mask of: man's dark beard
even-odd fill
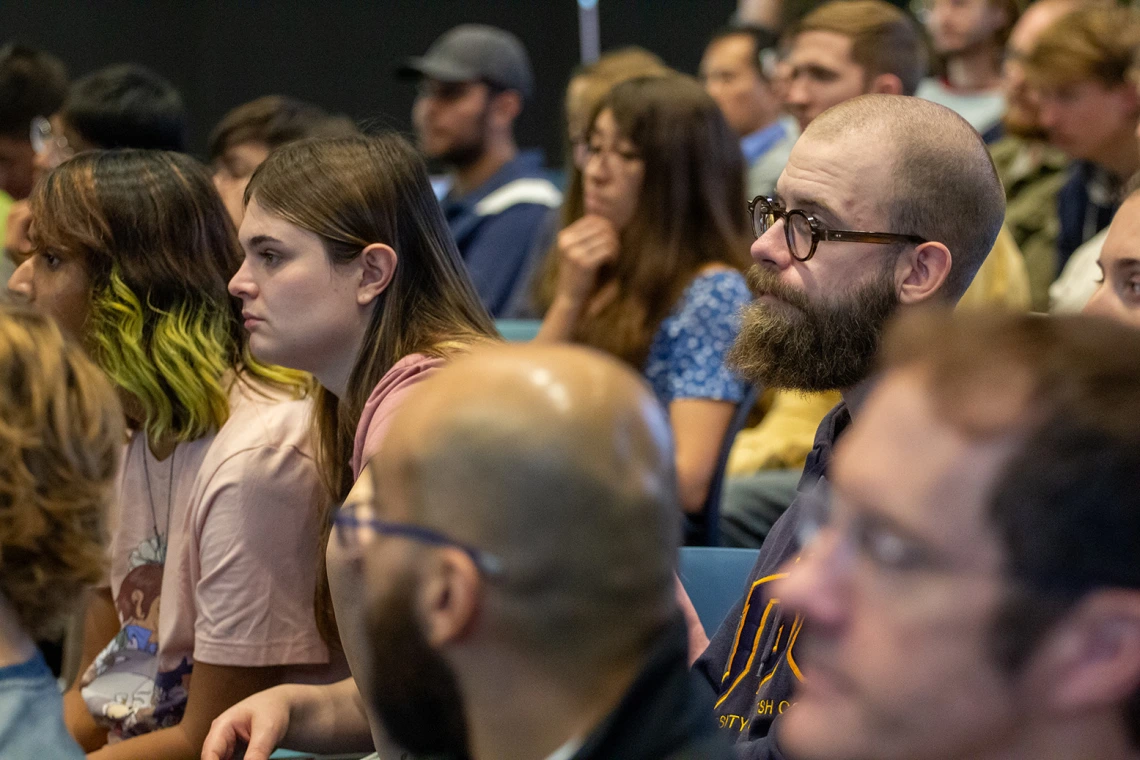
[[[778,300],[776,304],[754,302],[745,308],[740,332],[728,356],[729,363],[751,382],[764,387],[816,392],[852,388],[870,374],[884,327],[898,305],[892,266],[884,268],[880,276],[866,285],[841,295],[839,299],[812,303],[803,292],[784,285],[771,269],[753,266],[746,275],[755,295],[768,295]]]
[[[472,165],[482,158],[487,148],[487,136],[491,103],[487,100],[479,117],[476,132],[473,138],[465,142],[455,144],[437,157],[442,164],[457,169],[462,169]]]
[[[1010,113],[1002,117],[1002,123],[1005,134],[1011,136],[1019,138],[1023,140],[1044,142],[1048,140],[1048,132],[1035,121],[1031,122],[1027,121],[1020,121],[1015,118],[1010,118]]]
[[[462,760],[468,759],[466,718],[457,680],[450,666],[428,643],[416,621],[413,600],[416,580],[410,575],[394,583],[393,591],[368,610],[368,628],[372,649],[370,701],[391,739],[401,747],[417,757]]]

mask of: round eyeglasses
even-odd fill
[[[828,229],[812,215],[800,209],[787,209],[780,200],[759,195],[749,203],[748,207],[754,234],[758,238],[763,235],[781,219],[785,222],[785,239],[792,257],[799,261],[806,261],[812,258],[820,241],[869,243],[874,244],[894,244],[905,243],[916,245],[929,242],[920,236],[902,234]]]
[[[66,137],[55,133],[49,120],[41,116],[37,116],[31,121],[29,137],[33,150],[38,155],[49,154],[50,163],[55,166],[74,155],[75,151],[70,146]]]

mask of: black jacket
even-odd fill
[[[716,700],[714,708],[720,730],[730,735],[736,744],[736,757],[748,760],[783,760],[770,733],[777,717],[791,704],[794,688],[801,678],[794,654],[794,646],[802,625],[801,617],[787,614],[771,594],[772,581],[782,577],[778,569],[799,551],[797,538],[802,507],[798,496],[774,525],[763,545],[757,563],[749,577],[744,596],[735,606],[711,640],[710,645],[694,665],[694,670],[712,687]],[[818,428],[814,445],[806,461],[799,489],[814,485],[826,472],[835,442],[851,422],[846,404],[842,402],[829,412]]]
[[[617,707],[589,737],[572,760],[731,760],[733,756],[729,741],[716,729],[712,713],[712,702],[707,689],[688,668],[686,628],[679,619],[665,631],[647,659],[644,668]]]

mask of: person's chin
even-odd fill
[[[273,342],[266,336],[255,330],[250,332],[248,341],[250,353],[259,363],[280,366],[290,366],[285,363],[288,357],[282,357]]]
[[[429,133],[422,133],[417,136],[417,144],[422,154],[429,160],[437,160],[446,153],[448,149],[448,145],[446,141]]]
[[[754,298],[754,303],[763,309],[779,313],[794,312],[800,312],[799,308],[791,303],[771,293],[761,293]]]
[[[1049,135],[1048,140],[1051,145],[1061,151],[1069,158],[1073,160],[1081,160],[1086,158],[1078,145],[1066,136],[1054,133]]]
[[[585,214],[590,215],[595,215],[608,218],[609,215],[610,205],[603,200],[597,199],[586,198],[583,205]]]

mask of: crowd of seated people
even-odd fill
[[[695,79],[644,47],[617,48],[566,74],[564,178],[515,141],[515,122],[535,95],[535,75],[522,39],[495,26],[461,24],[392,73],[416,85],[412,140],[282,94],[235,105],[210,132],[206,163],[187,155],[190,117],[180,92],[155,70],[112,64],[73,80],[53,54],[14,43],[0,49],[0,189],[8,300],[0,310],[0,757],[111,760],[267,760],[280,748],[323,756],[497,760],[931,760],[1140,757],[1140,141],[1140,13],[1099,0],[937,0],[915,15],[884,0],[743,0],[733,23],[709,38]],[[717,536],[753,566],[716,590],[738,599],[717,626],[698,614],[678,549]],[[532,319],[533,339],[507,346],[496,318]]]

